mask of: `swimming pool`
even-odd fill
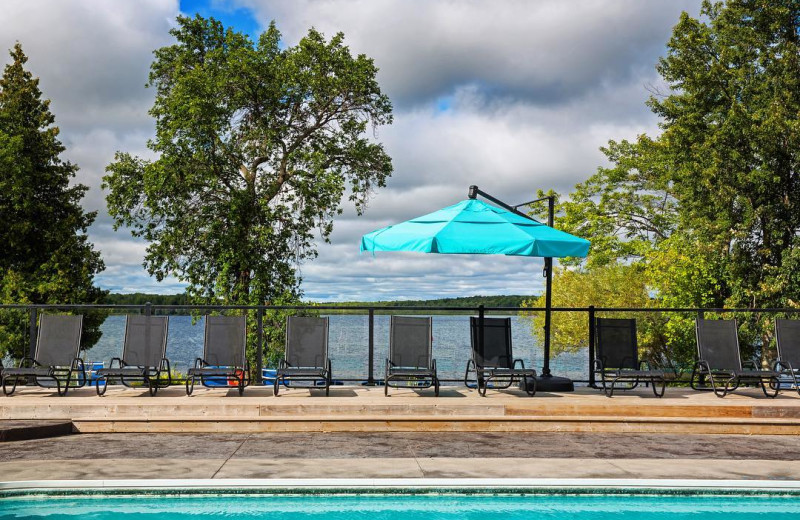
[[[691,490],[645,489],[607,489],[547,488],[483,489],[479,488],[410,490],[398,488],[393,491],[384,488],[354,491],[343,489],[314,492],[308,488],[294,492],[269,490],[243,489],[239,492],[229,488],[225,490],[204,489],[95,489],[76,494],[76,490],[27,490],[18,495],[0,498],[0,520],[47,518],[51,520],[161,519],[190,518],[199,520],[234,518],[238,520],[261,519],[288,520],[306,519],[345,520],[397,520],[414,519],[437,520],[523,520],[539,519],[604,520],[655,520],[676,519],[729,520],[762,518],[785,514],[800,518],[800,494],[795,490],[751,490],[712,488]]]

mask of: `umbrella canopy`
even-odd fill
[[[411,251],[427,253],[456,254],[499,254],[515,256],[544,257],[584,257],[588,253],[590,242],[533,220],[476,199],[468,199],[432,213],[374,231],[363,236],[361,242],[361,251]]]

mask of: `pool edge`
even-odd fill
[[[0,482],[0,499],[32,495],[109,494],[207,494],[412,494],[436,493],[467,494],[485,493],[536,494],[718,494],[783,494],[800,495],[800,480],[716,480],[694,479],[597,479],[588,478],[570,479],[547,478],[455,479],[420,478],[391,479],[147,479],[125,480],[41,480]]]

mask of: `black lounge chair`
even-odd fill
[[[328,338],[329,322],[328,318],[306,317],[287,317],[285,356],[279,363],[274,384],[274,395],[278,396],[280,385],[291,386],[292,382],[311,382],[315,388],[318,382],[324,382],[325,394],[329,395],[331,380],[331,363],[328,357]]]
[[[246,358],[246,316],[205,316],[204,346],[203,357],[196,359],[194,367],[188,370],[186,384],[186,395],[191,395],[197,380],[206,387],[213,386],[209,382],[222,380],[226,382],[235,380],[239,395],[243,395],[244,388],[249,385],[249,375]]]
[[[778,359],[775,363],[773,369],[783,375],[790,377],[796,390],[800,395],[800,320],[775,319],[775,332],[778,355]]]
[[[135,381],[140,381],[146,385],[151,396],[155,396],[159,388],[169,387],[171,383],[170,365],[166,355],[166,347],[168,332],[168,317],[157,316],[127,315],[122,358],[112,358],[109,367],[97,370],[96,390],[98,395],[103,396],[107,389],[109,378],[118,378],[123,385],[131,387],[130,382]],[[161,378],[166,374],[166,382]],[[114,366],[115,360],[119,366]]]
[[[636,388],[640,382],[652,384],[652,390],[656,397],[662,397],[665,391],[666,381],[664,371],[651,369],[647,361],[639,361],[638,352],[636,320],[630,319],[596,318],[595,326],[596,338],[595,347],[596,355],[592,369],[600,378],[605,395],[611,398],[618,384],[626,385],[620,388],[627,391]]]
[[[490,384],[496,389],[507,389],[517,380],[522,380],[526,392],[530,397],[536,394],[536,371],[532,369],[526,369],[521,359],[514,359],[512,349],[511,318],[484,318],[484,340],[481,349],[480,332],[480,318],[471,316],[470,321],[472,358],[468,361],[464,379],[465,385],[471,387],[469,377],[470,373],[475,373],[475,383],[480,396],[485,396]]]
[[[42,384],[42,379],[54,381],[59,396],[65,396],[69,388],[78,388],[84,386],[86,382],[85,366],[79,356],[83,316],[42,314],[40,318],[34,357],[24,357],[16,367],[2,369],[0,376],[3,392],[7,396],[13,395],[20,378],[32,381],[38,386],[52,388],[52,386]],[[9,381],[14,381],[11,390],[7,388]]]
[[[696,323],[696,334],[699,358],[693,368],[690,384],[693,390],[711,390],[719,397],[724,397],[729,393],[736,390],[742,383],[758,383],[767,397],[776,397],[780,390],[779,383],[780,373],[772,370],[762,370],[757,368],[755,362],[742,363],[738,339],[737,320],[707,320],[697,318]],[[711,388],[699,385],[702,378],[710,383]],[[720,379],[724,380],[724,387],[720,387]],[[768,386],[775,392],[770,393]]]
[[[389,356],[386,360],[384,392],[387,397],[390,386],[397,388],[396,382],[407,382],[414,383],[414,388],[427,388],[434,387],[435,396],[439,395],[439,382],[436,369],[436,361],[432,357],[432,317],[415,317],[391,316],[390,325],[390,333]]]

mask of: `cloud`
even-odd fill
[[[654,68],[682,8],[696,16],[700,0],[577,0],[573,1],[469,0],[215,0],[192,5],[252,31],[251,15],[263,27],[275,18],[288,46],[295,44],[313,25],[329,37],[342,30],[352,51],[372,56],[380,69],[379,82],[395,105],[395,124],[378,129],[378,137],[394,160],[395,172],[384,189],[379,189],[360,218],[345,201],[343,214],[336,220],[331,244],[319,243],[319,257],[301,266],[305,295],[316,300],[410,299],[481,294],[534,294],[542,291],[541,259],[403,254],[358,254],[359,236],[375,229],[430,212],[465,198],[470,183],[514,204],[534,197],[537,188],[567,192],[606,161],[598,149],[610,139],[632,138],[641,133],[657,134],[657,120],[644,105],[650,85],[661,85]],[[40,87],[51,102],[67,150],[63,157],[81,166],[76,180],[91,186],[83,205],[99,214],[89,233],[108,266],[97,282],[117,292],[178,292],[183,286],[175,279],[156,284],[141,266],[145,245],[123,230],[114,232],[100,185],[104,170],[117,149],[149,157],[146,142],[153,134],[154,122],[148,114],[154,92],[144,88],[154,49],[172,42],[168,32],[181,7],[176,1],[156,0],[22,0],[5,3],[0,13],[0,48],[9,49],[18,39],[29,56],[28,68],[41,79]],[[192,4],[183,7],[191,15]]]
[[[342,30],[353,51],[373,57],[380,68],[380,82],[400,107],[427,102],[453,93],[455,88],[474,85],[487,96],[521,98],[543,104],[561,103],[586,93],[598,84],[625,85],[644,67],[652,68],[654,57],[660,53],[682,9],[697,10],[697,0],[643,2],[636,0],[550,0],[533,2],[525,0],[496,0],[489,3],[479,0],[238,0],[237,4],[252,7],[262,25],[275,18],[288,44],[294,44],[313,26],[330,36]]]

